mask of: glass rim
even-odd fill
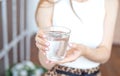
[[[64,32],[64,33],[62,34],[66,34],[64,35],[69,34],[71,33],[71,29],[68,28],[64,26],[50,26],[41,28],[43,30],[46,32],[47,32],[52,29],[58,28],[59,30],[56,29],[55,31],[60,31],[60,30]],[[48,29],[49,29],[49,30],[48,31]],[[63,30],[64,28],[64,31]]]

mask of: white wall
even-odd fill
[[[35,13],[37,6],[39,0],[27,0],[27,25],[31,26],[29,27],[31,32],[36,32],[37,30],[37,26],[35,20]]]

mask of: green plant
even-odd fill
[[[25,61],[14,65],[7,70],[6,72],[6,76],[41,76],[44,72],[48,71],[46,69],[40,66],[34,64],[30,61]]]

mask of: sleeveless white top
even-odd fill
[[[82,22],[80,20],[73,12],[71,8],[69,0],[60,0],[59,2],[55,4],[53,18],[53,25],[56,26],[64,26],[71,29],[70,40],[70,42],[74,42],[76,43],[83,44],[91,48],[95,48],[101,43],[103,35],[103,28],[105,12],[104,4],[104,0],[89,0],[85,2],[82,3],[74,1],[74,0],[72,1],[73,5],[73,7],[75,10],[75,11],[80,18],[81,18]],[[100,63],[92,62],[94,61],[89,60],[83,56],[79,58],[73,62],[62,64],[64,66],[72,67],[74,68],[87,69],[99,66]]]

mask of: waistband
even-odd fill
[[[57,65],[53,68],[54,71],[56,71],[58,74],[64,74],[68,76],[95,76],[96,74],[99,73],[99,67],[91,68],[91,69],[78,69],[78,68],[71,68],[71,67],[66,67],[66,66]],[[51,70],[52,70],[52,69]]]

